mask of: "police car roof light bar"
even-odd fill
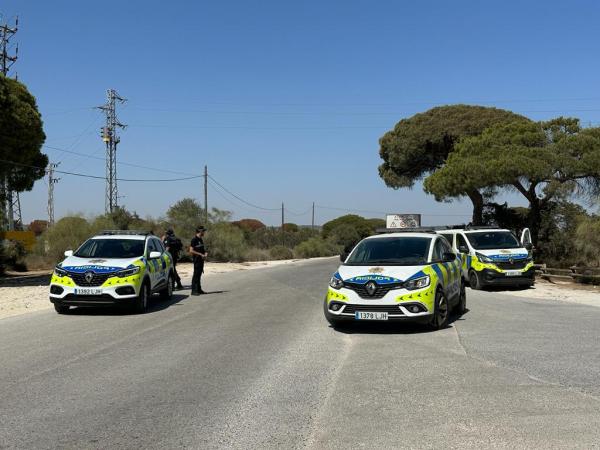
[[[435,234],[437,232],[431,227],[418,227],[414,228],[382,228],[376,229],[376,234],[402,233],[431,233]]]
[[[104,230],[100,232],[100,235],[140,235],[145,236],[152,235],[154,234],[150,231],[132,230]]]

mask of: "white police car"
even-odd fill
[[[468,228],[441,230],[437,232],[446,237],[453,249],[461,257],[463,278],[469,281],[470,287],[474,289],[480,289],[486,286],[528,287],[534,284],[535,278],[535,271],[532,253],[531,235],[528,229],[523,230],[520,241],[510,230],[490,227],[469,227]]]
[[[454,307],[461,315],[466,309],[466,293],[460,269],[460,259],[451,249],[446,239],[432,231],[419,230],[408,232],[395,232],[371,236],[359,242],[348,256],[342,255],[342,264],[331,278],[324,304],[325,318],[334,326],[353,321],[412,321],[426,323],[436,330],[447,326],[450,312]]]
[[[66,259],[55,267],[51,280],[49,297],[57,312],[61,314],[67,313],[71,306],[102,306],[119,305],[128,306],[140,313],[146,312],[150,295],[159,292],[164,299],[171,298],[173,291],[173,266],[171,256],[165,249],[160,239],[149,233],[134,231],[116,231],[104,232],[87,240],[75,252],[69,251],[65,252]]]

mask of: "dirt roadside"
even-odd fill
[[[8,277],[0,278],[0,319],[35,311],[51,309],[52,305],[48,299],[48,288],[50,277],[50,271],[37,271],[24,274],[10,273]],[[269,261],[238,263],[214,263],[210,262],[205,265],[205,276],[208,280],[212,275],[236,271],[262,269],[290,264],[301,264],[310,260],[283,260],[279,261]],[[189,263],[180,263],[177,267],[184,284],[189,286],[193,271],[193,265]]]

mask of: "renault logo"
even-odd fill
[[[87,283],[91,283],[94,277],[94,273],[90,271],[87,271],[84,276]]]
[[[514,259],[513,258],[509,258],[508,262],[512,265],[513,263],[514,265]]]
[[[369,296],[373,296],[374,295],[377,288],[377,287],[375,283],[371,281],[372,282],[368,282],[365,286],[367,292]]]

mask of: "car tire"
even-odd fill
[[[482,288],[482,283],[479,276],[476,271],[472,270],[469,273],[469,283],[471,288],[475,290],[481,290]]]
[[[466,313],[467,309],[466,302],[466,296],[465,281],[461,279],[461,285],[459,297],[459,301],[456,307],[456,312],[458,315],[462,315]]]
[[[173,294],[174,285],[173,278],[171,274],[170,273],[167,279],[167,285],[164,289],[160,291],[160,295],[162,300],[169,300],[172,298]]]
[[[68,305],[66,305],[54,303],[54,307],[55,311],[59,314],[68,314],[70,310],[70,306]]]
[[[149,287],[147,282],[144,282],[140,288],[139,296],[135,299],[134,306],[134,312],[138,314],[144,314],[147,310],[150,297],[150,292]]]
[[[446,328],[448,325],[449,311],[449,307],[447,299],[442,289],[438,289],[435,296],[434,313],[431,321],[429,325],[434,330],[440,330]]]

